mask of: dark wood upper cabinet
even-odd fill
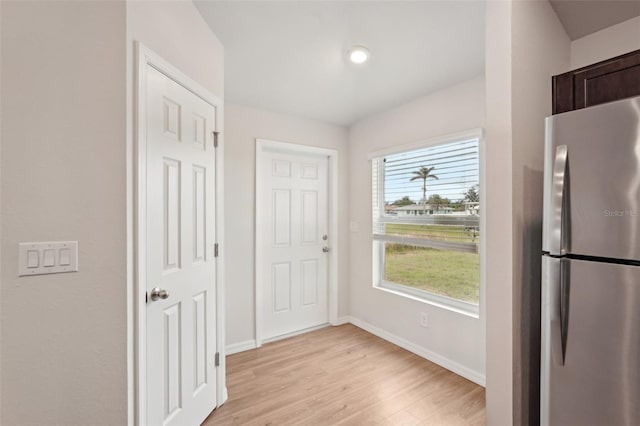
[[[585,67],[562,74],[553,77],[553,114],[575,110],[603,103],[640,95],[640,49],[626,54]]]

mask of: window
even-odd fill
[[[478,314],[480,286],[480,208],[480,132],[475,132],[391,153],[372,155],[373,217],[373,274],[375,286],[432,302],[472,314]]]

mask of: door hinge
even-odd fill
[[[220,244],[216,243],[214,245],[214,257],[218,257],[219,255],[219,245]]]
[[[214,362],[214,366],[217,367],[220,365],[220,353],[218,352],[215,353]]]
[[[218,140],[218,136],[220,132],[214,131],[213,132],[214,147],[217,148],[219,143]]]

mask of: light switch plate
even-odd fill
[[[39,242],[19,243],[19,276],[24,276],[74,272],[78,271],[78,241],[63,241],[61,242]],[[37,252],[37,263],[34,258],[36,256]]]

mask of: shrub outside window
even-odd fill
[[[474,132],[433,143],[382,155],[372,154],[373,220],[373,268],[374,286],[383,288],[477,315],[480,295],[480,214],[480,132]]]

